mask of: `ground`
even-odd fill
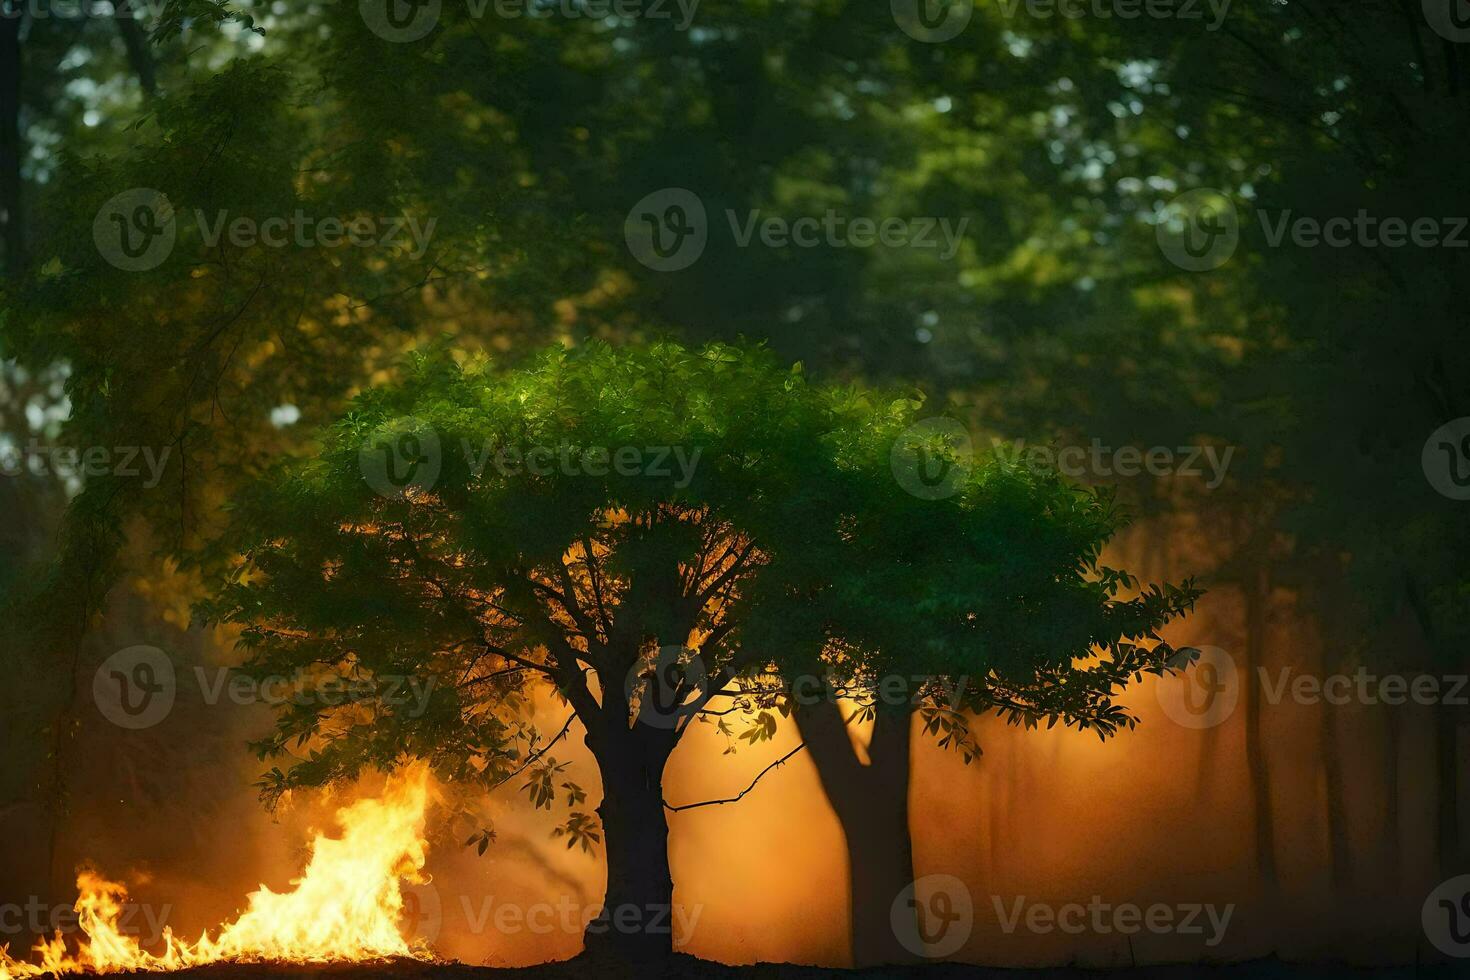
[[[1150,966],[1133,969],[1090,970],[1066,967],[1032,970],[1000,969],[951,964],[858,971],[771,964],[736,967],[680,956],[658,969],[580,958],[528,968],[491,968],[455,964],[439,965],[407,960],[370,965],[287,966],[281,965],[216,965],[169,975],[180,980],[439,980],[629,980],[649,978],[717,978],[721,980],[827,980],[915,975],[934,980],[981,978],[988,980],[1109,980],[1138,977],[1147,980],[1379,980],[1470,977],[1470,966],[1459,964],[1367,968],[1320,964],[1292,964],[1270,959],[1235,964]],[[131,977],[145,977],[149,974],[127,974]]]

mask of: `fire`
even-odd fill
[[[337,811],[340,837],[319,834],[313,839],[309,863],[293,890],[278,894],[263,885],[249,896],[248,908],[213,937],[207,932],[192,944],[180,941],[165,929],[162,950],[152,954],[118,927],[127,896],[123,887],[89,870],[79,873],[76,909],[83,938],[75,955],[69,954],[61,934],[39,943],[34,951],[39,964],[16,960],[0,947],[0,980],[20,980],[49,974],[122,972],[131,970],[170,971],[222,961],[276,961],[313,962],[378,960],[391,957],[431,958],[426,947],[406,941],[397,925],[403,911],[402,879],[420,882],[426,848],[424,829],[428,792],[427,768],[415,766],[390,779],[381,798],[365,798]]]

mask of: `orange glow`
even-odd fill
[[[35,963],[16,960],[0,948],[0,980],[19,980],[51,974],[120,972],[133,970],[170,971],[223,961],[355,962],[397,957],[432,958],[428,949],[405,941],[398,924],[403,911],[402,881],[420,882],[427,844],[423,836],[428,793],[427,768],[417,764],[389,780],[381,797],[362,799],[337,811],[340,837],[319,834],[312,840],[310,861],[293,890],[277,894],[264,885],[250,895],[247,909],[212,937],[207,932],[192,944],[178,940],[166,929],[161,952],[149,953],[118,927],[127,896],[124,887],[86,869],[79,874],[76,909],[84,938],[73,955],[60,934],[35,946]]]

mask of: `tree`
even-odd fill
[[[1134,722],[1111,696],[1128,679],[1165,670],[1171,651],[1156,630],[1194,602],[1192,587],[1152,587],[1123,599],[1130,576],[1098,565],[1099,549],[1117,524],[1107,496],[996,459],[972,467],[933,441],[957,492],[941,500],[912,495],[894,478],[889,456],[921,405],[915,398],[812,385],[759,348],[685,348],[663,342],[644,349],[554,349],[509,374],[435,355],[418,358],[401,386],[367,391],[324,436],[317,457],[284,465],[244,494],[218,547],[241,556],[236,572],[201,609],[208,621],[241,624],[248,671],[258,676],[309,674],[355,679],[349,704],[298,703],[281,710],[274,733],[257,746],[263,757],[284,758],[294,744],[306,753],[262,782],[266,799],[416,756],[429,760],[444,779],[492,787],[525,772],[534,801],[548,807],[565,790],[568,843],[605,844],[609,877],[602,915],[588,928],[588,947],[646,956],[670,952],[670,934],[609,930],[617,909],[669,906],[672,898],[661,782],[665,764],[691,723],[726,724],[716,698],[757,712],[752,743],[776,728],[772,710],[790,708],[802,677],[878,697],[890,677],[905,679],[894,711],[918,710],[943,744],[973,754],[959,707],[992,707],[1029,726],[1063,719],[1105,736]],[[598,764],[603,791],[596,818],[577,807],[586,796],[548,753],[575,721]],[[566,725],[548,742],[524,722],[525,695],[534,683],[551,683],[570,708]],[[403,677],[432,679],[432,695],[418,712],[392,694]]]

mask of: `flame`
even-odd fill
[[[281,961],[304,962],[369,961],[395,957],[431,958],[426,946],[407,942],[398,927],[404,904],[400,881],[420,882],[427,844],[423,836],[428,793],[427,767],[416,765],[389,779],[381,798],[364,798],[336,812],[342,836],[315,835],[308,864],[293,890],[278,894],[263,885],[249,896],[247,910],[221,928],[215,938],[207,932],[192,944],[180,941],[165,928],[162,952],[150,953],[118,926],[126,903],[126,889],[88,869],[79,873],[76,910],[83,939],[72,956],[59,932],[33,949],[39,964],[15,960],[0,946],[0,980],[13,980],[80,972],[171,971],[222,961]]]

